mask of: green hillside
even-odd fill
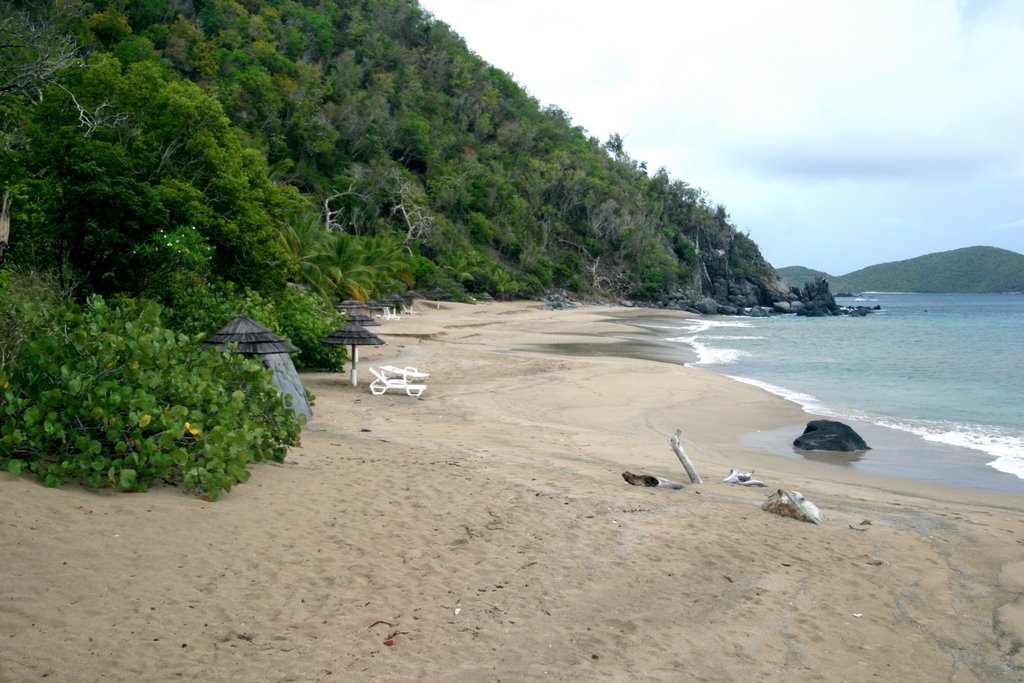
[[[589,295],[647,300],[715,298],[745,306],[778,298],[782,284],[753,241],[731,223],[727,209],[697,188],[629,157],[620,134],[598,141],[556,106],[543,107],[504,71],[483,61],[448,27],[411,0],[234,1],[194,0],[175,2],[85,0],[71,3],[2,3],[0,25],[9,39],[0,53],[0,192],[12,198],[6,264],[57,273],[80,297],[89,293],[143,295],[180,308],[199,288],[224,284],[278,298],[291,279],[335,300],[442,286],[458,297],[485,292],[499,297],[538,294],[558,287]]]
[[[1024,292],[1024,255],[1000,248],[977,246],[930,254],[907,260],[875,265],[829,280],[833,291],[949,292],[974,293]]]
[[[822,278],[831,281],[832,276],[824,272],[801,266],[789,266],[776,269],[780,277],[788,284],[794,287],[801,287],[806,283],[810,282],[818,278]]]

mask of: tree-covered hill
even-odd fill
[[[630,158],[617,135],[601,143],[555,106],[543,107],[506,73],[477,57],[461,38],[411,0],[153,0],[45,2],[3,2],[0,18],[0,191],[10,196],[8,263],[51,271],[79,284],[78,292],[145,294],[174,304],[184,291],[222,281],[274,297],[290,279],[306,282],[329,298],[373,295],[410,287],[444,286],[457,293],[532,294],[559,287],[594,296],[696,301],[709,296],[738,305],[766,304],[790,295],[750,238],[732,225],[725,207],[711,202],[705,192]]]
[[[832,281],[832,276],[824,272],[801,266],[786,266],[788,267],[776,268],[777,272],[782,279],[792,286],[799,287],[803,286],[806,282],[812,282],[816,279],[820,278]]]
[[[920,256],[912,259],[875,265],[841,276],[833,277],[808,269],[797,267],[779,269],[780,274],[796,287],[802,284],[801,277],[807,274],[821,275],[828,279],[834,291],[944,292],[957,293],[979,293],[1024,292],[1024,255],[1008,250],[992,247],[976,246]]]
[[[833,289],[849,291],[952,292],[977,293],[1004,292],[1024,292],[1024,255],[1000,248],[977,246],[930,254],[899,262],[879,264],[833,279]]]

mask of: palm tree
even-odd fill
[[[376,277],[375,269],[366,263],[361,239],[345,233],[329,233],[327,237],[324,251],[318,256],[317,263],[330,283],[332,291],[337,295],[365,300],[373,290]]]
[[[477,262],[479,258],[475,253],[468,250],[450,250],[441,255],[437,260],[438,264],[451,279],[461,284],[473,279]]]
[[[515,281],[511,274],[505,269],[499,266],[495,266],[490,275],[495,292],[500,300],[505,300],[506,294],[515,287]]]
[[[375,290],[379,293],[385,293],[393,289],[394,283],[401,283],[410,287],[414,281],[412,260],[408,253],[402,240],[395,236],[387,235],[380,235],[371,237],[363,238],[362,245],[364,252],[364,263],[373,268],[376,274]]]
[[[328,237],[320,225],[319,217],[310,213],[292,217],[292,219],[279,232],[281,243],[301,282],[307,284],[329,302],[333,299],[334,289],[332,281],[322,267],[323,260],[328,244]]]

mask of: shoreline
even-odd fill
[[[603,309],[547,311],[532,302],[416,306],[420,313],[373,329],[387,344],[362,350],[360,365],[412,365],[431,375],[422,399],[350,386],[348,373],[304,372],[301,380],[316,397],[313,419],[283,464],[255,464],[250,480],[211,504],[168,486],[129,496],[71,486],[56,490],[2,473],[1,563],[11,569],[0,609],[0,680],[96,680],[509,681],[558,680],[865,680],[875,676],[907,680],[1005,681],[1024,677],[1024,559],[1024,502],[1020,497],[886,478],[770,453],[741,442],[741,435],[807,420],[801,407],[711,371],[615,355],[559,355],[549,347],[615,341],[622,328]],[[621,478],[623,470],[687,480],[667,441],[676,429],[704,482],[679,491],[629,486]],[[826,514],[820,527],[760,511],[766,492],[776,487],[801,491]],[[770,488],[752,489],[716,483],[732,467],[755,470]]]
[[[728,366],[704,367],[696,364],[699,358],[692,348],[677,343],[633,337],[634,341],[646,342],[656,348],[653,352],[642,349],[633,356],[640,359],[684,364],[688,367],[714,373],[732,381],[749,384],[800,408],[805,417],[804,421],[781,425],[776,428],[742,435],[743,443],[784,457],[821,462],[863,473],[933,484],[1013,495],[1024,495],[1024,479],[988,465],[997,458],[983,451],[926,439],[912,432],[857,418],[821,415],[799,402],[766,386],[759,380],[731,375],[724,371]],[[807,423],[814,419],[832,419],[848,424],[861,434],[872,447],[870,451],[849,455],[798,451],[792,447],[792,440],[801,434]],[[643,316],[645,324],[658,319],[675,320],[690,318],[671,313]],[[653,337],[657,336],[656,328],[624,320],[623,324],[644,330]],[[621,355],[630,356],[627,349]]]

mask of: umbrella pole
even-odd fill
[[[357,386],[357,374],[358,352],[358,347],[354,344],[351,346],[352,352],[351,382],[352,386]]]

